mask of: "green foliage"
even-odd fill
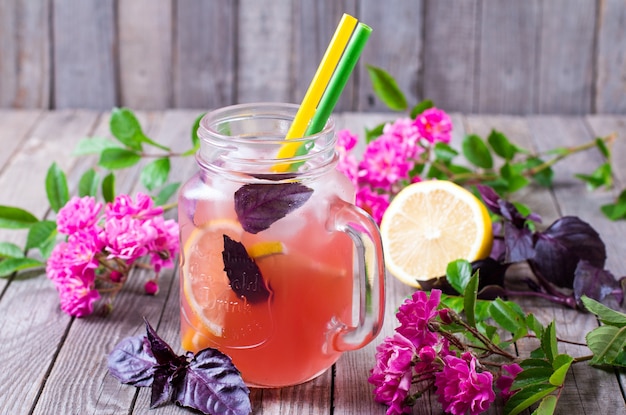
[[[67,181],[65,174],[56,163],[53,163],[47,173],[45,181],[45,186],[48,199],[51,208],[57,213],[69,200],[69,193]]]
[[[170,159],[167,157],[163,157],[155,160],[144,167],[141,172],[140,179],[141,183],[150,191],[151,191],[164,185],[167,181],[170,170]]]
[[[94,197],[97,195],[99,180],[99,176],[95,169],[91,168],[86,171],[81,177],[79,182],[78,193],[79,197],[90,196]]]
[[[44,259],[47,259],[55,245],[57,233],[56,221],[44,220],[33,225],[28,232],[27,240],[25,248],[28,250],[34,248],[39,249]]]
[[[462,143],[462,152],[469,162],[480,168],[489,169],[493,168],[493,159],[490,150],[482,139],[482,138],[474,134],[466,136]]]
[[[5,206],[0,205],[0,228],[11,229],[26,229],[31,227],[35,223],[39,220],[31,213],[19,207]]]
[[[585,306],[591,313],[595,314],[604,325],[597,328],[589,332],[586,336],[586,341],[594,356],[590,363],[593,365],[603,366],[607,365],[609,366],[626,367],[626,314],[613,310],[594,300],[584,296],[582,300]]]
[[[383,69],[370,65],[366,65],[367,70],[372,84],[373,90],[377,97],[389,108],[395,111],[404,111],[409,107],[405,96],[398,86],[397,83],[393,77]]]

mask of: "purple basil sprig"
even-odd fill
[[[472,264],[474,269],[480,269],[479,277],[484,290],[482,298],[487,298],[495,295],[529,295],[540,296],[573,307],[582,307],[581,297],[585,295],[615,309],[624,307],[624,301],[626,289],[626,277],[617,280],[610,272],[604,269],[606,258],[606,248],[598,233],[589,224],[574,216],[566,216],[558,219],[542,232],[529,225],[541,219],[535,214],[523,215],[512,203],[500,198],[492,188],[484,185],[476,185],[489,211],[501,217],[501,222],[494,223],[494,235],[499,239],[489,261],[478,261]],[[504,287],[504,274],[510,264],[527,261],[537,280],[527,280],[529,292],[510,291]]]
[[[108,367],[111,374],[122,383],[140,387],[152,386],[151,408],[155,408],[166,403],[171,402],[200,411],[205,414],[220,415],[248,415],[251,411],[249,390],[229,357],[215,349],[209,348],[200,351],[196,354],[176,355],[170,346],[161,339],[147,321],[145,321],[147,335],[130,337],[121,341],[108,356]]]
[[[228,277],[232,289],[237,295],[245,297],[251,303],[255,303],[263,301],[269,298],[270,293],[266,286],[260,270],[253,259],[249,256],[243,244],[230,238],[226,235],[223,235],[224,243],[224,249],[222,253],[224,265],[224,269]]]
[[[247,232],[255,234],[269,228],[272,224],[301,206],[309,199],[314,190],[297,182],[289,182],[287,183],[265,184],[248,184],[244,185],[235,192],[234,197],[235,210],[243,229]]]

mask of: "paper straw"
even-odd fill
[[[311,82],[287,134],[285,139],[299,138],[304,136],[307,127],[334,71],[350,39],[352,33],[357,23],[357,18],[344,13]],[[283,145],[279,151],[278,158],[289,158],[293,156],[300,145],[296,143]],[[283,171],[289,166],[278,165],[273,169],[276,171]]]
[[[304,135],[307,136],[318,133],[323,129],[339,99],[352,72],[371,33],[372,29],[363,23],[359,23],[356,28],[338,64],[318,105],[314,115]]]

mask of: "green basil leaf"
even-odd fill
[[[493,159],[488,147],[480,137],[474,134],[472,134],[465,137],[462,143],[462,151],[467,160],[476,166],[487,169],[491,169],[493,166]]]
[[[99,161],[99,165],[107,169],[112,170],[132,167],[140,161],[141,157],[139,153],[131,150],[115,148],[103,150]]]
[[[58,212],[69,200],[69,191],[66,176],[56,163],[53,163],[48,170],[45,180],[45,184],[48,200],[53,211]]]
[[[512,396],[510,398],[505,404],[504,411],[507,415],[516,415],[538,402],[546,396],[555,391],[557,387],[551,385],[541,384],[534,384],[520,390]]]
[[[170,170],[170,159],[167,157],[163,157],[155,160],[145,166],[141,171],[140,178],[141,183],[150,191],[154,190],[156,188],[163,186],[167,180]]]
[[[139,122],[133,112],[127,108],[116,108],[112,111],[109,123],[110,130],[114,137],[117,139],[128,148],[137,151],[142,151],[141,138],[144,135]]]
[[[26,269],[45,266],[45,264],[40,261],[31,258],[25,257],[20,258],[10,258],[0,261],[0,277],[6,277],[11,275],[15,272]]]
[[[494,321],[504,329],[513,334],[514,338],[513,340],[517,340],[527,333],[527,330],[525,322],[525,315],[510,302],[507,302],[497,297],[490,305],[490,314]]]
[[[367,70],[370,78],[375,95],[390,109],[396,111],[405,111],[408,107],[407,101],[404,95],[391,75],[382,69],[371,65],[366,65]]]
[[[606,159],[610,159],[610,151],[606,144],[602,138],[599,137],[595,139],[595,141],[596,145],[602,154]]]
[[[517,147],[510,142],[506,136],[502,133],[493,129],[487,139],[488,144],[489,144],[496,154],[508,161],[512,160],[518,151]]]
[[[575,178],[576,177],[585,182],[590,190],[593,190],[603,186],[607,188],[611,187],[613,183],[612,170],[610,163],[606,162],[599,166],[593,173],[589,175],[585,174],[575,174]]]
[[[38,222],[38,219],[31,213],[23,209],[16,207],[0,205],[0,228],[11,229],[21,229],[30,228],[33,224]]]
[[[159,206],[166,204],[169,200],[177,191],[180,186],[180,181],[175,183],[171,183],[165,186],[158,194],[154,199],[155,204]]]
[[[103,150],[110,148],[119,148],[119,145],[115,142],[108,138],[100,137],[88,137],[80,140],[77,145],[72,154],[77,155],[100,154]]]
[[[448,162],[452,161],[455,157],[459,154],[458,151],[453,148],[448,144],[441,142],[437,142],[434,147],[434,152],[436,159],[441,161]]]
[[[113,202],[115,195],[115,177],[112,172],[105,176],[102,182],[102,191],[103,199],[107,202]]]
[[[476,303],[478,288],[479,279],[478,273],[475,273],[470,279],[467,285],[463,294],[464,300],[464,309],[465,313],[466,321],[471,327],[476,327],[476,319],[475,315],[476,311]]]
[[[0,258],[24,258],[24,253],[22,248],[15,244],[10,242],[0,242]]]
[[[89,196],[96,197],[97,193],[99,181],[99,176],[95,170],[91,168],[84,173],[81,177],[79,181],[78,189],[78,193],[80,197]]]

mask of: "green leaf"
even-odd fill
[[[512,144],[504,134],[493,129],[487,139],[487,141],[496,154],[508,161],[512,160],[518,151],[516,146]]]
[[[206,113],[201,113],[195,120],[192,127],[191,132],[191,138],[192,148],[183,154],[183,156],[194,154],[200,147],[200,139],[198,135],[198,131],[200,124],[201,120]]]
[[[538,402],[543,398],[556,390],[557,387],[545,384],[532,384],[520,390],[512,396],[510,398],[505,404],[504,411],[507,415],[516,415]]]
[[[541,347],[544,352],[546,357],[549,362],[553,362],[555,358],[558,354],[558,346],[556,334],[556,326],[554,321],[551,321],[545,329],[542,338],[540,339]]]
[[[472,268],[470,263],[466,260],[459,259],[448,263],[446,270],[446,279],[455,290],[460,294],[464,293],[467,286],[469,282],[472,277]]]
[[[626,314],[617,311],[612,309],[597,301],[584,295],[581,298],[584,305],[587,310],[595,315],[599,318],[602,323],[618,327],[622,327],[626,326]]]
[[[0,205],[0,228],[11,229],[22,229],[29,228],[39,220],[31,213],[23,209],[16,207]]]
[[[142,151],[141,138],[144,135],[139,122],[134,114],[130,109],[124,108],[115,108],[111,114],[109,125],[111,133],[123,144],[128,148],[137,151]]]
[[[477,135],[472,134],[465,137],[462,143],[462,151],[467,160],[476,166],[487,169],[491,169],[493,166],[493,159],[488,147],[481,138]]]
[[[599,137],[595,139],[596,146],[597,146],[599,150],[606,159],[610,159],[610,151],[606,144],[602,138]]]
[[[371,65],[366,65],[367,70],[372,84],[373,90],[377,97],[390,109],[396,111],[405,111],[408,107],[407,100],[395,81],[392,76],[382,69]]]
[[[523,368],[523,371],[517,374],[511,387],[512,391],[513,390],[524,388],[531,385],[540,384],[547,384],[550,378],[554,372],[551,366],[548,363],[546,367],[535,367]]]
[[[532,175],[532,178],[540,185],[544,187],[550,187],[552,184],[554,173],[551,167],[547,167]],[[544,164],[543,160],[537,157],[531,157],[526,162],[526,168],[531,169],[535,168]]]
[[[437,142],[434,147],[434,151],[435,157],[438,160],[446,162],[450,162],[459,154],[458,151],[453,148],[448,144],[441,142]]]
[[[78,187],[78,193],[80,197],[89,196],[96,197],[97,193],[99,181],[99,176],[95,170],[92,168],[88,170],[81,176]]]
[[[531,415],[553,415],[557,405],[558,399],[555,395],[548,395],[542,399],[539,405],[536,409]]]
[[[601,210],[609,219],[613,220],[617,220],[626,218],[626,190],[622,191],[613,204],[608,204],[601,206]]]
[[[154,199],[155,204],[159,206],[166,204],[169,200],[177,191],[180,186],[180,181],[175,183],[171,183],[165,186],[158,194]]]
[[[365,131],[365,143],[368,144],[382,135],[385,125],[385,123],[381,123],[373,128],[372,130],[366,128]]]
[[[542,324],[537,319],[533,314],[528,314],[526,318],[526,324],[528,328],[534,332],[537,338],[541,338],[543,334],[544,328]]]
[[[593,365],[608,365],[623,364],[618,359],[626,346],[626,327],[607,326],[601,326],[593,330],[586,335],[587,344],[594,356],[590,363]]]
[[[573,357],[566,354],[560,354],[554,359],[553,363],[554,373],[550,377],[549,381],[551,385],[558,386],[562,386],[565,381],[566,375],[573,361]]]
[[[490,304],[490,314],[494,321],[504,329],[513,334],[514,338],[513,340],[517,340],[527,333],[525,321],[525,315],[511,303],[498,298],[497,298]]]
[[[6,277],[11,275],[15,272],[26,269],[44,266],[45,264],[40,261],[31,258],[25,257],[20,258],[10,258],[0,261],[0,277]]]
[[[110,170],[126,168],[131,167],[139,162],[141,158],[140,154],[134,151],[116,148],[111,148],[103,151],[100,156],[99,165]]]
[[[413,107],[410,113],[410,118],[414,119],[426,110],[434,107],[434,104],[432,100],[427,99],[422,101]]]
[[[591,175],[581,174],[575,174],[575,178],[576,177],[585,182],[590,190],[593,190],[603,186],[607,188],[611,187],[613,183],[612,170],[610,163],[606,162],[599,166]]]
[[[479,278],[478,272],[476,272],[470,279],[467,285],[463,294],[464,300],[464,307],[465,315],[467,323],[472,327],[476,328],[476,320],[475,316],[476,308],[476,304],[478,288]]]
[[[530,181],[525,177],[518,172],[516,166],[509,164],[511,163],[506,162],[500,169],[500,175],[505,181],[507,185],[507,190],[509,193],[513,193],[519,190],[528,185]]]
[[[58,212],[69,200],[69,191],[67,181],[65,174],[56,163],[53,163],[48,170],[45,180],[45,184],[48,200],[53,211]]]
[[[167,156],[163,158],[159,158],[148,164],[142,169],[140,176],[141,183],[150,191],[151,191],[162,186],[166,183],[170,170],[170,160]]]
[[[107,202],[112,202],[115,197],[115,177],[112,172],[105,176],[102,182],[102,191],[103,199]]]
[[[22,248],[15,244],[10,242],[0,242],[0,258],[24,258],[24,253]]]
[[[100,137],[88,137],[80,140],[77,145],[73,152],[73,155],[81,156],[91,154],[99,154],[104,150],[110,148],[119,148],[119,145],[115,142],[108,138]]]
[[[48,220],[44,220],[37,223],[33,225],[30,229],[28,233],[26,245],[26,249],[39,248],[47,243],[50,243],[50,240],[54,240],[57,234],[56,229],[56,222]]]

